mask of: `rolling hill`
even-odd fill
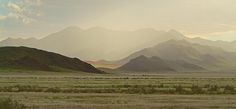
[[[95,73],[102,73],[102,72],[91,65],[85,62],[84,62],[77,58],[71,58],[58,54],[41,50],[33,48],[23,47],[0,47],[0,68],[3,69],[19,69],[32,70],[51,71],[65,71],[63,70],[70,71],[79,71]]]

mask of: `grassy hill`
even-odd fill
[[[52,71],[58,71],[69,70],[80,71],[96,73],[100,73],[102,72],[91,65],[85,62],[84,62],[77,58],[71,58],[58,54],[41,50],[33,48],[23,47],[0,47],[0,68],[3,69],[20,69],[33,70]]]

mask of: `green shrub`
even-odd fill
[[[174,86],[175,88],[175,92],[173,93],[181,94],[185,94],[186,92],[186,91],[182,85],[177,85],[179,86]]]
[[[226,85],[224,88],[224,93],[229,94],[230,93],[234,93],[235,90],[233,86]]]
[[[191,90],[193,95],[194,94],[202,94],[203,92],[202,88],[197,85],[192,85]]]

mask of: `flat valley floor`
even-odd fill
[[[98,74],[91,74],[79,72],[71,73],[62,72],[60,73],[52,72],[18,71],[0,71],[0,98],[10,98],[26,105],[32,109],[236,109],[236,73],[224,73],[220,72],[212,73],[120,73]]]

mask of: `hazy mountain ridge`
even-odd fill
[[[30,40],[26,39],[12,39],[10,38],[6,40],[0,42],[0,46],[27,46],[55,52],[60,53],[67,56],[79,57],[84,60],[98,60],[102,59],[111,60],[117,60],[123,58],[136,51],[140,50],[144,48],[153,46],[158,43],[166,41],[172,39],[183,39],[184,36],[174,30],[171,30],[167,32],[163,31],[159,31],[149,28],[132,31],[117,31],[105,29],[106,28],[96,27],[84,30],[77,27],[69,27],[65,29],[55,33],[49,35],[41,39]]]
[[[71,58],[58,54],[41,50],[32,48],[24,47],[0,47],[0,68],[11,69],[25,69],[34,70],[53,71],[59,71],[63,69],[68,70],[81,71],[85,72],[98,73],[102,73],[102,72],[91,65],[85,62],[84,62],[77,58]]]
[[[221,70],[226,68],[229,69],[234,69],[234,68],[236,64],[236,53],[232,52],[228,52],[220,48],[207,46],[198,44],[191,43],[185,40],[170,40],[165,42],[164,42],[152,47],[143,49],[143,50],[136,52],[125,58],[119,61],[123,66],[121,67],[123,67],[132,60],[142,55],[147,57],[148,58],[154,57],[158,57],[167,62],[165,63],[170,63],[169,65],[174,69],[185,71],[187,70],[190,71],[192,66],[194,71],[196,67],[196,69],[203,70],[203,69],[208,70]],[[187,68],[189,67],[190,69]]]
[[[236,52],[236,41],[232,41],[230,42],[218,40],[219,41],[213,41],[205,39],[204,39],[198,37],[196,38],[195,38],[185,39],[190,42],[199,44],[204,45],[218,47],[231,52],[234,51],[232,52]]]

